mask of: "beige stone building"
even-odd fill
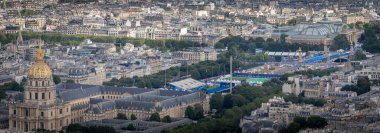
[[[305,97],[312,98],[320,98],[322,97],[324,93],[331,92],[335,91],[336,84],[328,79],[324,78],[319,78],[321,79],[314,79],[306,80],[304,83],[304,93]]]
[[[179,60],[181,60],[187,62],[189,64],[197,63],[203,61],[210,60],[214,61],[217,60],[217,52],[213,50],[208,50],[210,51],[183,51],[175,52],[173,53],[173,57]]]
[[[342,17],[342,22],[345,24],[350,24],[359,22],[366,23],[366,21],[364,17],[365,16],[360,15],[352,14],[351,15],[347,15]]]
[[[67,76],[62,77],[62,79],[63,81],[72,80],[76,83],[81,84],[100,85],[106,80],[106,75],[103,66],[98,66],[100,67],[95,67],[90,69],[82,68],[71,68],[69,71]]]

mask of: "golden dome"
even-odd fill
[[[30,69],[28,71],[28,78],[51,78],[52,74],[52,72],[49,66],[45,63],[44,64],[43,57],[44,57],[42,47],[41,49],[41,45],[40,45],[37,51],[36,58],[36,63],[32,65]]]
[[[50,68],[46,63],[43,62],[39,63],[40,62],[37,63],[32,65],[28,72],[28,78],[50,78],[52,76],[52,72]]]

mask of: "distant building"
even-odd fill
[[[105,70],[101,67],[96,67],[94,68],[89,69],[81,68],[73,68],[69,69],[69,71],[67,77],[62,77],[62,79],[63,81],[72,80],[76,83],[79,84],[83,84],[98,85],[102,85],[106,78]]]
[[[376,66],[378,67],[367,67],[361,70],[355,71],[356,74],[358,74],[358,76],[363,76],[367,77],[371,80],[376,80],[380,79],[380,66]]]
[[[270,120],[275,121],[282,123],[288,124],[292,122],[293,118],[294,118],[298,116],[303,117],[307,117],[311,115],[315,114],[315,107],[311,105],[299,105],[293,104],[290,102],[285,102],[285,100],[281,97],[275,97],[271,99],[266,103],[262,103],[262,105],[260,109],[254,111],[256,116],[265,117],[265,116],[269,118]]]
[[[180,60],[182,64],[192,64],[197,63],[203,61],[210,60],[214,61],[217,60],[217,52],[213,50],[209,50],[211,51],[181,51],[173,52],[173,58],[178,59]]]
[[[282,92],[285,93],[293,94],[297,96],[303,91],[304,87],[304,79],[303,81],[302,76],[295,76],[291,77],[288,77],[288,82],[285,82],[282,87]]]
[[[345,24],[351,24],[359,22],[365,23],[365,19],[364,16],[360,15],[347,15],[342,17],[342,22]]]
[[[281,35],[286,35],[285,41],[289,43],[309,44],[312,45],[332,45],[334,37],[340,34],[346,35],[350,42],[358,42],[356,41],[360,36],[362,31],[356,31],[354,32],[349,29],[341,22],[336,21],[332,21],[325,19],[316,23],[301,23],[294,26],[285,26],[274,28],[270,26],[259,26],[257,30],[254,31],[253,37],[255,38],[259,37],[268,38],[272,38],[275,40],[279,40],[281,37]]]
[[[324,92],[331,92],[335,91],[335,83],[331,81],[324,78],[320,78],[316,79],[313,79],[305,80],[303,84],[304,88],[304,93],[305,97],[314,98],[318,98],[322,97]]]

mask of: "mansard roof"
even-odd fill
[[[60,84],[58,85],[57,86],[57,92],[61,99],[65,101],[70,101],[87,97],[91,96],[105,93],[110,94],[119,94],[128,93],[132,95],[150,91],[152,90],[141,88],[129,88],[119,87],[105,86],[93,85],[73,84]]]
[[[94,98],[90,98],[90,105],[73,106],[73,109],[78,108],[84,108],[89,107],[87,112],[96,114],[105,112],[116,108],[119,109],[146,110],[144,111],[159,111],[163,109],[184,104],[192,103],[196,101],[203,100],[206,98],[206,94],[201,92],[188,92],[168,90],[156,90],[140,88],[128,88],[118,87],[104,86],[92,85],[70,84],[58,84],[57,87],[57,91],[59,98],[66,102],[93,96],[101,94],[112,94],[121,95],[124,93],[128,93],[131,95],[122,99],[115,100],[111,100]]]

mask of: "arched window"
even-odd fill
[[[35,86],[38,86],[38,81],[35,81]]]
[[[42,82],[42,86],[45,86],[45,82],[43,80]]]

